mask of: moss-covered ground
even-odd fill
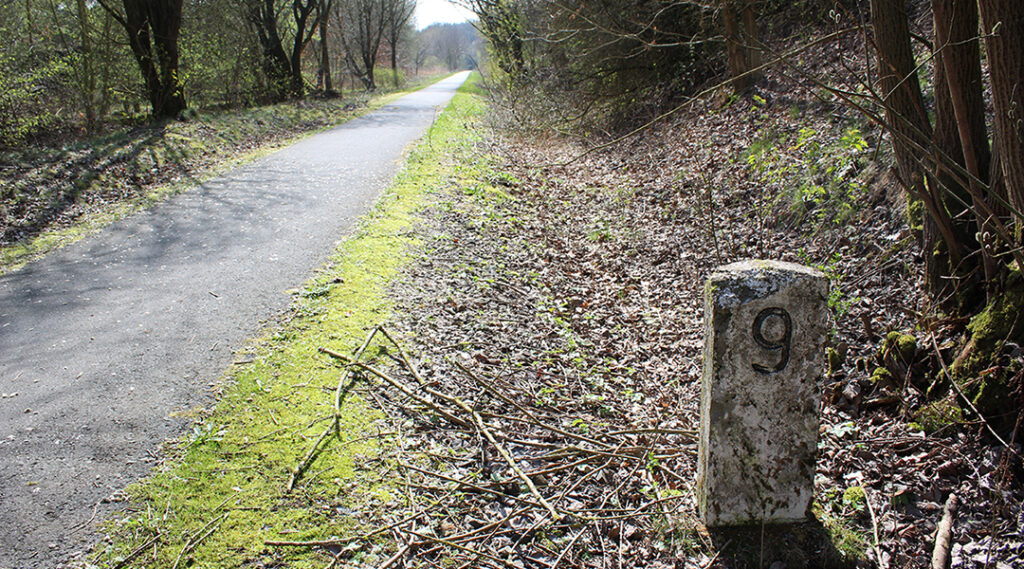
[[[109,537],[97,547],[92,561],[103,567],[244,567],[257,566],[322,567],[331,561],[330,549],[268,546],[265,541],[323,540],[362,533],[378,514],[398,505],[404,499],[388,479],[388,467],[380,458],[393,438],[378,413],[357,395],[350,394],[341,406],[341,438],[331,434],[320,445],[316,457],[291,491],[287,489],[293,471],[329,426],[334,415],[334,391],[342,371],[320,348],[351,354],[363,342],[368,330],[386,321],[392,308],[386,290],[418,246],[411,229],[418,212],[431,193],[448,185],[455,165],[472,150],[474,121],[483,108],[470,80],[410,156],[407,166],[353,235],[342,244],[327,265],[296,294],[290,320],[248,346],[252,357],[241,360],[224,376],[215,409],[197,412],[192,433],[169,445],[167,460],[148,478],[128,489],[131,505],[105,527]],[[377,556],[371,546],[353,554],[371,561]]]

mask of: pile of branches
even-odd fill
[[[633,428],[614,417],[595,417],[584,402],[563,401],[555,407],[542,404],[534,391],[472,371],[468,364],[450,358],[421,369],[384,328],[375,328],[354,356],[321,349],[356,374],[345,373],[339,385],[340,394],[360,379],[379,384],[368,392],[400,433],[411,417],[416,430],[429,431],[429,438],[405,438],[390,457],[410,500],[410,509],[390,524],[359,539],[366,540],[390,532],[398,549],[379,567],[444,565],[468,567],[586,567],[589,560],[618,558],[624,566],[657,566],[661,553],[673,551],[673,529],[693,529],[693,491],[687,471],[696,448],[694,431],[663,428]],[[384,336],[391,348],[386,354],[396,363],[386,369],[364,362],[360,357],[376,335]]]

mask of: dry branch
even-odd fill
[[[956,494],[950,494],[945,504],[942,517],[937,529],[934,548],[931,560],[931,569],[948,569],[950,560],[949,554],[952,543],[952,533],[954,520],[958,506],[958,499]]]
[[[294,490],[297,481],[312,463],[316,456],[320,446],[326,439],[333,428],[327,427],[312,446],[304,457],[294,468],[291,474],[287,487],[287,492]]]
[[[322,352],[335,358],[340,359],[349,365],[359,367],[385,381],[418,403],[433,410],[446,419],[455,424],[463,427],[472,428],[472,423],[455,416],[438,405],[416,394],[408,387],[403,383],[395,379],[374,367],[364,363],[356,361],[342,354],[324,348],[320,348]],[[427,393],[444,398],[446,397],[429,388],[423,388]]]
[[[183,557],[193,551],[208,537],[219,528],[219,524],[228,517],[230,512],[228,512],[210,521],[199,530],[196,535],[189,538],[176,558],[174,563],[171,569],[177,569]]]
[[[121,569],[129,565],[133,561],[157,542],[162,537],[162,533],[158,533],[141,545],[136,548],[123,559],[113,566],[112,569]]]
[[[347,379],[351,373],[351,367],[346,367],[342,373],[335,391],[334,408],[335,415],[334,418],[334,429],[339,440],[341,439],[340,424],[341,407],[346,389],[345,387]],[[358,362],[380,328],[375,326],[367,336],[363,343],[356,351],[353,359]]]

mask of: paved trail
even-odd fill
[[[178,434],[185,423],[169,414],[207,401],[206,389],[232,361],[232,352],[290,302],[284,291],[302,283],[375,200],[399,167],[404,149],[422,135],[467,76],[459,74],[339,127],[307,139],[112,226],[101,233],[0,278],[0,488],[0,569],[51,567],[93,540],[88,522],[97,503],[100,516],[114,506],[101,502],[146,473],[160,440]]]

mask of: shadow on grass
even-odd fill
[[[710,567],[736,569],[855,569],[859,563],[840,552],[834,545],[826,528],[817,519],[794,524],[776,524],[760,526],[739,526],[708,529],[718,555],[716,562]]]

